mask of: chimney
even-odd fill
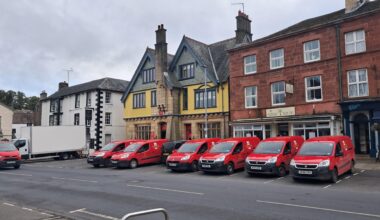
[[[243,12],[239,11],[237,16],[236,19],[237,28],[235,32],[236,32],[236,44],[240,44],[243,43],[245,38],[248,37],[249,41],[252,41],[251,25],[251,21],[248,16]]]
[[[369,1],[367,0],[345,0],[345,12],[346,14],[355,11],[367,2]]]
[[[156,31],[155,57],[156,59],[155,62],[155,67],[156,81],[158,86],[164,85],[164,72],[167,72],[167,50],[166,33],[166,29],[164,29],[164,25],[162,24],[158,25],[158,29]]]
[[[45,90],[43,90],[40,94],[40,100],[47,98],[47,94]]]
[[[69,86],[67,82],[65,80],[64,82],[60,82],[59,85],[58,91],[60,91],[60,90]]]

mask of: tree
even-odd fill
[[[20,110],[25,109],[34,111],[39,101],[39,98],[35,96],[29,97],[26,96],[24,92],[18,91],[17,92],[10,90],[6,91],[2,90],[0,90],[0,102],[16,110]]]

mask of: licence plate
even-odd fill
[[[113,164],[117,164],[118,161],[112,161]]]
[[[164,156],[168,156],[170,154],[168,153],[163,153]]]
[[[312,171],[303,170],[299,170],[298,173],[301,174],[312,175]]]
[[[93,161],[93,158],[89,158],[88,161]]]
[[[251,166],[251,168],[250,166],[251,170],[262,170],[262,167],[256,166]]]
[[[175,163],[170,163],[167,165],[172,166],[173,166],[173,167],[178,165]]]
[[[202,164],[202,167],[205,168],[211,168],[211,165],[206,164]]]
[[[7,164],[15,164],[17,162],[15,161],[8,161]]]

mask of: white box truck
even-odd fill
[[[86,136],[85,132],[86,130],[84,126],[34,126],[32,127],[22,127],[21,130],[19,139],[14,140],[14,145],[18,148],[23,159],[27,159],[47,157],[53,157],[63,159],[68,159],[72,156],[78,156],[82,151],[86,149]]]

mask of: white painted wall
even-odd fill
[[[12,128],[13,112],[12,110],[0,104],[0,129],[1,129],[3,134],[3,138],[12,139]]]

